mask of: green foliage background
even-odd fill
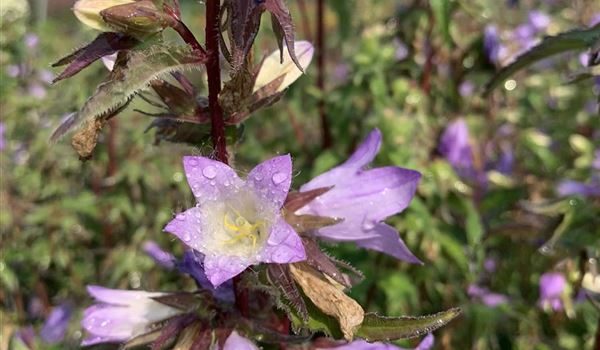
[[[577,298],[587,259],[600,256],[600,203],[598,198],[559,198],[555,186],[563,179],[591,182],[593,151],[600,148],[600,116],[593,106],[599,92],[592,81],[565,85],[568,73],[582,69],[576,54],[565,54],[536,65],[514,76],[515,89],[500,88],[484,99],[479,93],[497,69],[486,60],[482,47],[483,27],[493,23],[506,32],[525,21],[528,11],[536,8],[552,15],[548,35],[585,25],[600,7],[592,1],[521,1],[512,8],[504,1],[398,1],[327,1],[326,27],[327,91],[324,95],[315,87],[316,69],[314,63],[275,106],[254,115],[245,125],[244,135],[230,151],[236,155],[233,164],[241,172],[280,152],[293,154],[296,187],[342,161],[373,126],[381,129],[385,140],[375,164],[394,164],[423,172],[418,194],[405,212],[390,219],[412,251],[426,263],[418,267],[344,244],[330,247],[330,252],[362,270],[367,278],[350,292],[366,309],[390,315],[428,314],[452,307],[461,307],[464,315],[436,333],[436,349],[592,349],[600,312],[588,301]],[[76,348],[82,336],[78,323],[83,308],[90,303],[84,290],[87,283],[119,288],[174,291],[193,287],[192,281],[156,266],[140,249],[145,240],[157,240],[162,247],[180,256],[183,247],[162,229],[172,215],[194,204],[179,161],[184,154],[209,155],[210,145],[153,144],[153,132],[144,132],[151,119],[132,110],[149,108],[137,101],[104,132],[92,160],[82,164],[65,139],[56,144],[48,144],[49,135],[64,114],[79,108],[107,73],[99,62],[70,80],[46,87],[39,77],[52,61],[96,35],[77,22],[70,12],[57,6],[44,23],[30,24],[27,14],[2,24],[0,107],[7,145],[0,153],[1,256],[0,260],[2,349],[13,331],[29,324],[39,327],[44,319],[27,314],[28,303],[40,299],[46,312],[64,300],[71,300],[79,307],[64,343],[52,348]],[[516,156],[513,175],[491,174],[487,189],[464,182],[436,151],[440,133],[457,116],[467,119],[479,168],[490,158],[485,145],[509,142]],[[552,270],[563,272],[569,283],[564,312],[548,312],[537,306],[539,275]],[[470,283],[507,295],[510,302],[491,309],[466,293]],[[335,144],[328,150],[321,149],[317,100],[323,96]],[[195,32],[202,33],[202,5],[184,1],[185,16]],[[264,25],[255,52],[258,57],[276,48],[268,25]],[[295,3],[290,1],[299,39],[311,39]],[[23,41],[25,33],[35,33],[41,38],[38,47],[28,48]],[[479,90],[469,96],[460,96],[459,87],[468,80]],[[18,63],[27,69],[17,78],[8,76],[7,67]],[[29,92],[34,84],[44,86],[46,96],[37,99]],[[395,55],[401,41],[408,48],[407,58],[399,60]],[[483,264],[489,258],[496,260],[496,271],[486,271]],[[308,23],[314,23],[313,2],[308,0]],[[542,253],[539,248],[554,236],[552,248]],[[498,136],[501,127],[513,130],[508,136]],[[194,82],[203,81],[196,72]]]

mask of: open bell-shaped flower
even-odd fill
[[[304,247],[300,238],[294,230],[281,216],[281,209],[289,191],[292,174],[292,163],[289,155],[275,157],[260,164],[250,171],[245,181],[239,178],[235,171],[226,164],[203,157],[186,156],[183,160],[186,176],[197,201],[197,206],[179,214],[165,227],[165,231],[174,234],[188,246],[204,255],[203,265],[207,277],[215,287],[244,271],[247,267],[261,262],[272,263],[289,263],[301,261],[306,258]]]
[[[366,169],[379,151],[382,137],[380,130],[374,129],[346,162],[316,177],[301,187],[301,192],[330,187],[332,188],[298,210],[298,214],[305,214],[342,219],[339,223],[314,230],[315,235],[328,241],[352,241],[362,247],[379,251],[412,263],[420,263],[419,259],[410,252],[394,228],[382,222],[388,217],[403,211],[414,196],[420,176],[420,172],[394,166],[389,166]]]

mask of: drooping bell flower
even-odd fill
[[[370,343],[366,341],[361,339],[350,342],[350,343],[332,348],[316,348],[322,350],[388,350],[428,350],[433,347],[435,338],[430,332],[415,348],[405,348],[401,347],[391,344],[387,344],[382,342],[378,342]]]
[[[154,241],[146,241],[143,245],[143,249],[146,254],[153,259],[156,264],[167,269],[173,269],[175,266],[175,257],[171,254],[161,249],[159,245]]]
[[[288,193],[292,175],[292,163],[289,155],[275,157],[262,163],[252,169],[245,180],[239,178],[235,171],[226,164],[203,157],[186,156],[183,160],[184,168],[188,182],[197,201],[197,206],[179,214],[165,227],[165,231],[174,234],[188,246],[204,255],[203,266],[207,277],[215,287],[239,274],[249,266],[262,262],[283,264],[301,261],[307,258],[300,238],[294,230],[281,216],[281,209]]]
[[[474,168],[474,159],[472,149],[469,140],[469,132],[468,127],[464,119],[460,118],[448,124],[446,128],[442,134],[438,148],[439,151],[453,167],[459,176],[467,178],[474,178],[476,172]]]
[[[563,309],[563,304],[561,297],[567,286],[567,282],[565,278],[561,273],[553,272],[549,272],[544,274],[540,277],[539,286],[540,293],[539,306],[545,309],[551,309],[554,311],[559,311]]]
[[[205,290],[211,293],[215,299],[226,302],[232,303],[235,301],[235,297],[233,287],[233,281],[230,280],[223,283],[216,288],[212,285],[205,273],[202,263],[204,256],[199,252],[192,250],[187,250],[181,259],[174,264],[181,273],[187,274],[193,278],[201,289]]]
[[[182,311],[151,299],[167,295],[167,293],[112,289],[96,286],[87,286],[88,292],[98,303],[89,307],[84,312],[82,323],[83,328],[88,332],[88,336],[82,341],[82,346],[86,346],[101,343],[119,343],[127,341],[148,332],[151,325],[179,314]]]
[[[481,287],[474,284],[470,284],[467,290],[467,294],[472,298],[481,302],[485,305],[489,307],[495,307],[508,302],[509,301],[507,296],[503,294],[492,292],[487,288]]]
[[[300,188],[301,192],[328,187],[333,187],[297,211],[298,214],[307,214],[342,219],[339,223],[314,230],[316,236],[329,241],[340,241],[355,242],[358,246],[379,251],[411,263],[422,263],[408,249],[400,237],[396,229],[382,222],[387,218],[402,211],[407,207],[414,195],[421,175],[419,172],[394,166],[389,166],[367,169],[381,147],[381,131],[374,129],[346,162],[314,178]]]
[[[72,315],[73,309],[72,304],[66,302],[54,308],[53,309],[46,319],[45,322],[40,331],[40,338],[45,342],[49,344],[55,344],[61,342],[64,338]]]

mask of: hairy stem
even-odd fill
[[[208,54],[205,50],[197,40],[193,34],[185,24],[181,21],[177,20],[175,25],[172,27],[189,46],[194,50],[201,54],[201,58],[205,57]],[[208,44],[209,40],[207,40],[207,50],[208,48]]]
[[[206,66],[208,79],[209,99],[209,105],[211,124],[211,135],[214,148],[216,152],[216,158],[223,163],[228,163],[228,157],[226,148],[225,129],[223,114],[222,108],[219,103],[219,95],[221,90],[221,86],[219,54],[219,26],[220,0],[206,0],[206,25],[205,29],[207,56]]]
[[[317,0],[317,65],[318,71],[317,82],[317,86],[321,93],[321,94],[318,104],[318,109],[320,118],[322,135],[322,147],[325,149],[330,148],[332,144],[331,133],[325,110],[324,87],[325,65],[325,45],[324,22],[324,0]]]

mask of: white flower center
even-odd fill
[[[220,255],[236,256],[248,259],[254,260],[268,238],[271,227],[277,215],[277,209],[270,203],[261,203],[251,189],[232,189],[231,193],[220,200],[206,202],[201,208],[204,219],[202,223],[207,245],[205,253]]]

